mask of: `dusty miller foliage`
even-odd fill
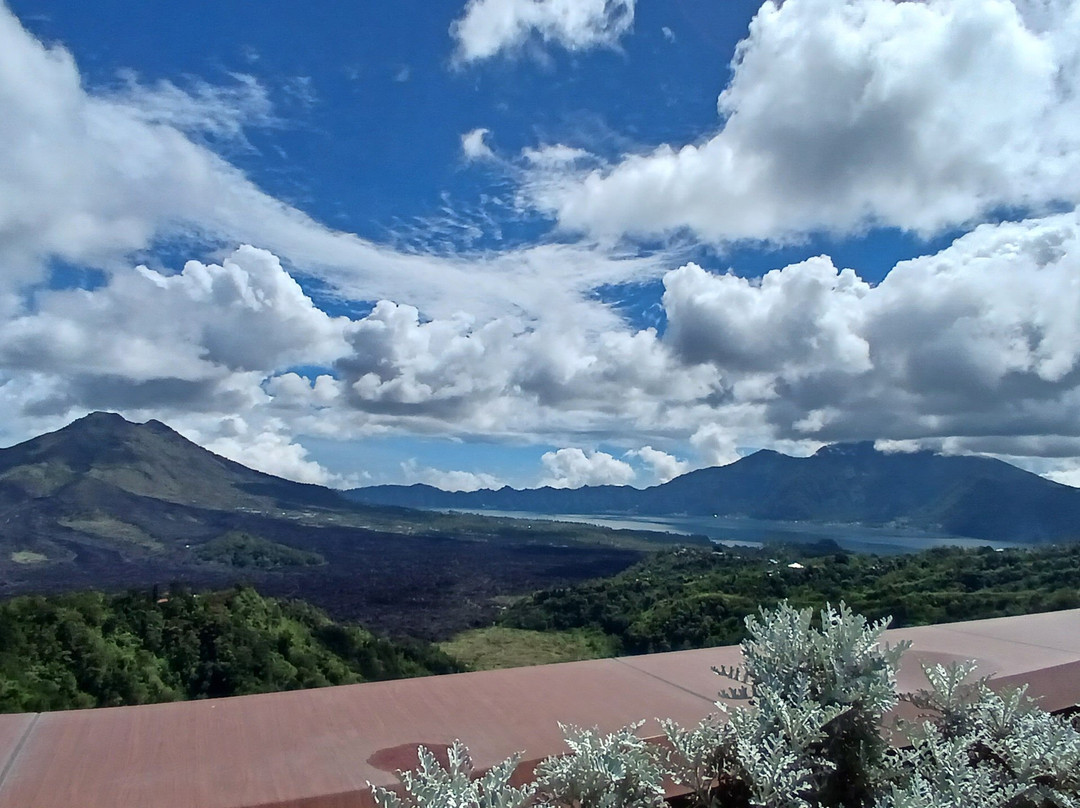
[[[672,720],[660,721],[669,747],[665,756],[669,776],[675,784],[689,790],[694,804],[708,808],[722,805],[722,801],[726,796],[718,786],[723,784],[726,777],[739,768],[739,760],[736,749],[736,732],[734,726],[714,714],[709,716],[692,729],[684,729]]]
[[[563,808],[663,808],[663,782],[665,771],[658,748],[635,735],[643,722],[637,722],[605,736],[595,729],[584,729],[560,725],[571,754],[546,759],[537,769],[537,779],[542,805]]]
[[[665,749],[638,738],[639,722],[610,734],[562,726],[570,753],[541,762],[535,785],[514,789],[509,780],[519,758],[510,758],[477,778],[464,746],[456,742],[450,750],[450,769],[442,769],[428,750],[421,750],[419,771],[400,773],[400,794],[374,788],[379,808],[650,808],[662,805],[664,777],[689,791],[689,800],[699,808],[749,805],[764,808],[1052,808],[1080,808],[1080,734],[1070,722],[1043,712],[1021,691],[997,695],[981,680],[971,681],[975,664],[925,667],[930,688],[906,699],[926,712],[925,720],[900,727],[912,746],[893,751],[883,738],[883,718],[896,703],[896,672],[907,643],[889,647],[879,641],[889,621],[869,622],[843,605],[821,611],[817,625],[810,610],[796,610],[785,603],[747,619],[748,638],[743,644],[745,667],[713,669],[734,683],[719,695],[748,702],[734,708],[716,704],[726,716],[712,715],[690,730],[664,720]]]
[[[534,784],[517,789],[510,785],[510,779],[519,761],[517,756],[506,759],[478,777],[466,747],[458,740],[448,750],[448,768],[443,768],[429,749],[422,747],[418,750],[419,768],[415,771],[397,772],[401,783],[400,794],[372,785],[372,792],[378,808],[500,808],[524,808],[530,804],[535,790]]]
[[[886,712],[896,704],[896,671],[908,644],[885,647],[880,641],[889,621],[870,623],[841,603],[839,608],[825,607],[815,627],[811,609],[798,610],[783,602],[776,609],[746,618],[748,637],[743,643],[744,668],[713,670],[737,683],[720,694],[729,698],[748,698],[753,709],[732,711],[730,717],[739,776],[750,786],[752,804],[780,808],[803,808],[810,805],[867,805],[889,769],[885,764],[887,745],[879,728]]]
[[[1039,710],[1024,688],[999,694],[993,691],[982,678],[973,682],[974,663],[924,667],[930,688],[906,699],[929,713],[923,721],[901,727],[913,744],[900,754],[909,777],[885,793],[878,802],[879,808],[934,808],[948,804],[968,807],[1037,808],[1044,806],[1080,807],[1080,734],[1071,722]]]

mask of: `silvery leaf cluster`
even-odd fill
[[[560,725],[571,753],[547,759],[537,768],[537,780],[544,805],[566,808],[658,808],[663,805],[665,768],[658,748],[634,734],[642,726],[640,722],[605,735],[595,729],[584,729]]]
[[[399,793],[373,786],[372,790],[377,808],[500,808],[524,808],[530,805],[536,787],[532,784],[519,788],[510,786],[510,779],[519,761],[519,756],[507,758],[478,777],[467,749],[460,741],[455,741],[448,750],[448,766],[444,768],[429,749],[422,747],[418,750],[419,766],[417,770],[397,773],[401,783]]]
[[[975,676],[975,663],[924,667],[930,688],[905,699],[926,712],[923,720],[900,727],[911,746],[891,751],[882,736],[885,713],[896,703],[896,671],[907,644],[888,647],[880,641],[888,621],[870,623],[844,606],[823,609],[816,625],[811,610],[797,610],[785,603],[747,619],[749,637],[743,645],[745,667],[713,669],[738,686],[720,695],[748,701],[734,709],[718,702],[721,711],[687,730],[670,721],[660,721],[667,745],[663,746],[639,738],[640,722],[609,733],[561,725],[569,752],[541,762],[533,786],[511,786],[517,756],[478,774],[463,744],[454,742],[444,768],[429,750],[420,749],[418,770],[398,774],[402,784],[396,792],[373,788],[378,808],[659,808],[663,804],[665,778],[686,791],[696,808],[723,808],[723,786],[738,785],[742,798],[761,808],[1064,808],[1080,808],[1080,731],[1065,719],[1042,712],[1022,690],[999,694]]]

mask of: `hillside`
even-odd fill
[[[115,591],[181,580],[203,588],[229,587],[239,579],[256,585],[262,593],[304,597],[339,619],[363,622],[382,632],[437,638],[492,618],[498,608],[497,599],[547,585],[616,572],[637,560],[658,539],[657,534],[635,534],[588,527],[439,514],[356,504],[332,489],[292,482],[252,470],[201,448],[160,422],[132,423],[114,413],[93,413],[59,430],[0,451],[0,596],[91,588]]]
[[[319,611],[303,603],[266,599],[247,588],[199,596],[179,589],[160,597],[147,593],[110,596],[94,591],[48,597],[21,597],[0,604],[0,712],[39,711],[134,704],[239,695],[460,671],[459,664],[434,648],[417,643],[403,645],[379,639],[360,627],[338,625]]]
[[[295,522],[298,514],[355,515],[372,510],[349,502],[330,489],[297,483],[258,472],[203,449],[160,422],[132,423],[117,414],[97,411],[60,429],[0,451],[0,562],[21,561],[14,573],[40,572],[41,565],[69,564],[75,574],[105,563],[138,564],[149,561],[171,567],[175,574],[182,568],[226,558],[200,551],[204,543],[218,541],[240,528],[237,517],[262,518],[265,526],[250,533],[268,551],[283,538],[286,544],[300,536]],[[290,548],[278,545],[279,557]],[[154,581],[132,580],[136,586]]]
[[[105,508],[113,498],[121,502],[134,496],[172,503],[211,509],[238,508],[263,509],[274,507],[347,507],[347,503],[334,491],[318,486],[301,484],[258,472],[203,449],[157,420],[135,425],[116,413],[95,412],[56,431],[0,451],[0,508],[16,507],[29,499],[52,498],[54,502],[91,503]]]
[[[844,600],[850,607],[874,619],[891,616],[896,627],[1015,615],[1080,607],[1080,543],[1031,548],[991,549],[938,548],[911,555],[879,556],[839,553],[826,545],[811,547],[730,548],[720,552],[686,548],[656,554],[614,577],[541,591],[513,603],[499,618],[500,627],[531,631],[582,632],[615,645],[622,654],[635,654],[734,644],[745,638],[745,616],[786,599],[795,606],[818,608]]]
[[[695,470],[658,486],[640,490],[625,486],[588,487],[572,490],[547,488],[518,490],[508,488],[462,493],[443,492],[428,486],[387,486],[355,489],[345,494],[358,503],[414,507],[649,516],[740,516],[758,519],[912,527],[979,539],[1036,542],[1080,539],[1080,490],[1058,484],[995,459],[969,456],[945,456],[928,452],[882,453],[868,443],[829,445],[808,458],[797,458],[764,449],[726,466]]]

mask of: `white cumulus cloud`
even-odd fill
[[[310,458],[306,449],[284,434],[272,432],[261,432],[253,435],[223,437],[207,441],[204,447],[216,453],[254,469],[277,476],[301,482],[326,486],[343,487],[346,483]]]
[[[861,316],[858,303],[871,289],[853,270],[836,271],[829,258],[823,256],[773,271],[758,279],[744,279],[732,274],[714,275],[691,263],[664,276],[665,291],[663,300],[670,324],[665,340],[690,362],[709,360],[731,371],[775,370],[787,366],[798,372],[840,365],[853,371],[870,367],[869,346],[859,334],[857,319]]]
[[[118,273],[101,288],[61,290],[39,293],[33,309],[0,324],[0,365],[70,373],[108,375],[138,381],[163,378],[195,380],[213,376],[219,371],[268,371],[293,362],[328,362],[347,352],[344,318],[332,318],[316,307],[271,253],[251,247],[241,247],[218,265],[189,261],[178,274],[168,275],[143,267],[129,273]]]
[[[461,136],[462,150],[467,160],[472,161],[488,159],[494,156],[493,151],[487,143],[486,138],[491,131],[485,128],[476,128],[466,133]]]
[[[628,451],[627,455],[642,460],[649,468],[657,483],[664,483],[691,470],[691,464],[661,450],[656,449],[651,446],[645,446],[640,449]]]
[[[624,485],[629,483],[635,478],[635,472],[629,464],[602,451],[588,450],[573,447],[545,453],[541,459],[546,475],[540,484],[557,488],[576,488],[588,485]]]
[[[1075,212],[1019,222],[980,226],[941,252],[899,263],[876,288],[823,258],[792,265],[755,280],[706,273],[692,264],[668,274],[664,301],[669,318],[669,344],[686,363],[714,366],[725,392],[717,400],[717,412],[755,406],[775,438],[824,441],[866,439],[962,441],[951,448],[1016,455],[1053,453],[1051,436],[1071,440],[1080,432],[1080,216]],[[713,447],[716,437],[700,429],[695,441]],[[1025,443],[1040,436],[1050,443]]]
[[[613,46],[633,25],[635,0],[469,0],[462,16],[451,26],[451,33],[457,45],[457,60],[467,63],[490,58],[504,52],[516,50],[535,36],[545,43],[555,43],[568,50],[582,50],[598,46]]]
[[[446,470],[422,466],[411,460],[402,464],[402,471],[407,479],[436,487],[445,491],[464,491],[469,492],[484,489],[497,489],[503,487],[503,482],[496,476],[488,473],[459,470]]]
[[[698,143],[661,145],[651,152],[629,155],[612,166],[584,171],[538,170],[526,190],[539,207],[552,211],[564,227],[607,237],[656,234],[686,229],[709,241],[782,240],[817,231],[856,232],[875,225],[894,226],[926,234],[969,222],[1003,206],[1039,211],[1054,201],[1080,202],[1080,3],[1015,4],[1006,0],[929,0],[925,3],[878,0],[791,0],[763,4],[736,53],[731,81],[718,98],[721,128]]]

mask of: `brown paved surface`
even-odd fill
[[[1080,705],[1080,662],[1072,662],[1062,665],[1000,678],[993,680],[992,685],[998,688],[1017,688],[1026,684],[1028,688],[1028,694],[1037,697],[1041,707],[1049,711],[1056,712]]]
[[[393,783],[392,770],[412,764],[417,744],[440,747],[462,738],[482,768],[518,751],[530,762],[563,750],[558,721],[611,730],[640,718],[669,717],[690,725],[714,710],[712,701],[726,682],[709,671],[712,665],[738,663],[737,647],[681,652],[186,703],[0,717],[0,808],[255,808],[351,808],[370,805],[365,783]],[[1057,709],[1080,701],[1080,609],[1067,612],[893,631],[889,640],[912,639],[916,645],[901,673],[902,688],[923,684],[918,662],[975,657],[982,672],[1015,684],[1029,680],[1033,693],[1049,693],[1048,709]],[[640,732],[651,736],[659,730],[652,719]]]
[[[0,715],[0,789],[2,789],[6,773],[12,769],[14,758],[29,730],[36,720],[37,716],[33,714],[22,714],[20,715]]]

